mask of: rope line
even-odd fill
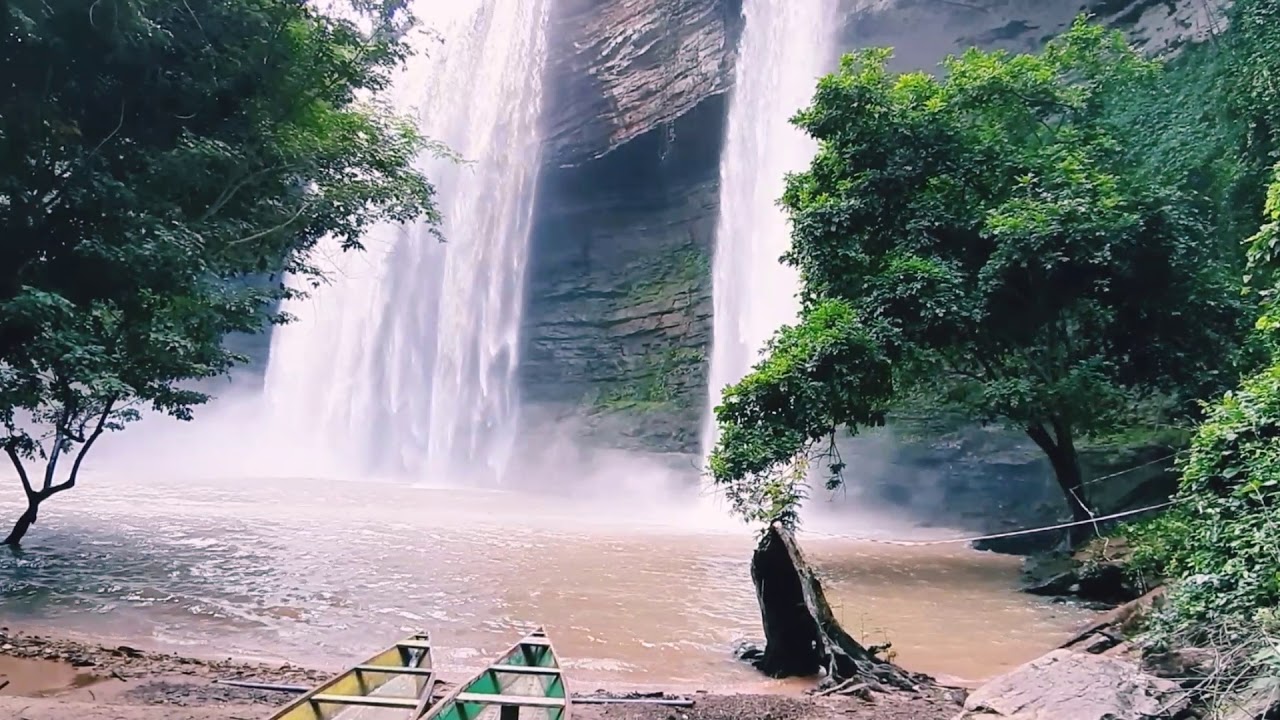
[[[1087,486],[1115,478],[1152,465],[1166,461],[1177,456],[1177,451],[1166,455],[1124,470],[1113,473],[1087,481],[1080,485]]]
[[[1173,506],[1177,501],[1167,502],[1138,509],[1111,514],[1106,516],[1036,528],[1013,531],[970,537],[919,541],[893,540],[844,535],[836,535],[799,529],[800,534],[811,534],[826,538],[848,540],[870,543],[912,547],[965,543],[1027,535],[1085,525],[1093,525],[1098,523]]]

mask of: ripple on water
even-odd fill
[[[536,625],[546,625],[566,660],[585,681],[722,683],[730,686],[755,679],[728,655],[733,641],[758,635],[758,612],[748,568],[752,539],[745,533],[692,531],[631,524],[626,513],[507,493],[427,490],[384,483],[375,495],[359,482],[260,480],[141,483],[117,479],[87,484],[50,505],[24,554],[0,556],[0,611],[38,623],[56,623],[59,629],[227,654],[272,658],[336,667],[423,626],[437,637],[444,669],[470,668]],[[1017,569],[1012,559],[954,550],[912,552],[805,538],[812,559],[822,570],[838,613],[856,636],[892,639],[902,661],[922,671],[972,678],[997,672],[1046,650],[1081,620],[1079,613],[1012,592]],[[13,513],[13,502],[0,504],[0,513]]]

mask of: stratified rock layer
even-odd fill
[[[563,0],[557,7],[558,16],[551,29],[548,80],[546,161],[551,167],[586,162],[656,128],[673,123],[709,97],[728,91],[738,29],[741,23],[741,0]]]

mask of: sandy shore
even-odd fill
[[[289,665],[265,665],[231,660],[214,661],[140,650],[124,645],[106,646],[73,639],[14,632],[0,628],[0,718],[19,720],[263,720],[293,696],[286,693],[242,689],[220,684],[214,681],[239,678],[279,684],[316,685],[328,675],[321,671]],[[575,705],[574,717],[583,720],[870,720],[950,720],[959,709],[953,702],[905,694],[879,695],[871,702],[846,697],[818,698],[808,695],[717,694],[713,691],[686,695],[696,703],[690,708],[638,705],[617,706]]]

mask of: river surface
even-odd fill
[[[23,552],[0,552],[0,615],[22,625],[204,656],[240,656],[337,668],[422,627],[436,639],[438,665],[447,670],[470,670],[538,624],[545,624],[580,688],[600,683],[759,688],[759,677],[729,656],[734,641],[759,635],[758,613],[748,573],[752,536],[744,526],[707,520],[706,502],[581,501],[508,492],[418,487],[392,482],[316,480],[147,480],[88,477],[73,491],[49,501]],[[949,546],[897,548],[814,533],[801,536],[807,553],[827,581],[829,598],[846,628],[869,644],[891,640],[901,665],[952,679],[979,680],[1036,657],[1070,635],[1088,616],[1082,611],[1015,593],[1018,560]],[[17,514],[16,480],[0,485],[0,511],[7,522]]]

